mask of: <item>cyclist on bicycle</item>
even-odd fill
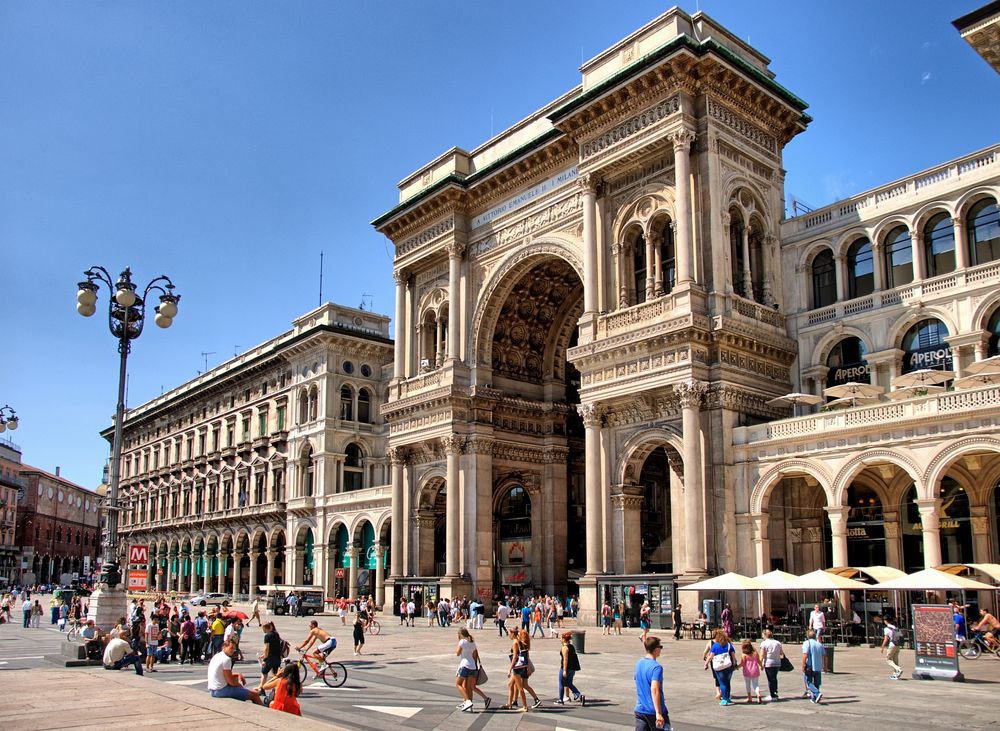
[[[312,655],[313,657],[319,660],[325,660],[328,654],[333,651],[336,645],[336,640],[327,632],[318,626],[318,622],[313,619],[310,623],[310,631],[305,641],[300,645],[296,647],[296,651],[305,652],[314,644],[319,642]]]
[[[984,608],[980,608],[980,620],[972,629],[973,633],[979,633],[984,639],[987,645],[991,650],[995,650],[1000,642],[995,635],[1000,634],[1000,621]]]

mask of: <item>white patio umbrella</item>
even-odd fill
[[[935,385],[944,383],[954,378],[954,371],[937,369],[919,369],[897,376],[890,381],[894,388],[900,388],[918,386]]]
[[[868,403],[877,401],[877,397],[844,397],[831,400],[825,404],[826,408],[830,409],[847,408],[856,406],[859,403]]]
[[[817,570],[795,578],[795,588],[799,590],[814,591],[841,591],[845,590],[864,591],[872,589],[871,585],[825,570]]]
[[[767,588],[762,582],[744,575],[732,572],[709,578],[696,583],[678,587],[678,591],[753,591]]]
[[[902,387],[886,393],[887,397],[892,400],[901,400],[929,395],[945,391],[944,386],[934,385],[921,385],[915,386]]]
[[[866,588],[877,590],[914,591],[960,591],[964,590],[987,591],[994,591],[996,587],[965,577],[959,576],[936,569],[925,569],[908,575],[884,581]]]
[[[956,388],[965,389],[978,388],[1000,384],[1000,373],[982,372],[974,375],[965,376],[955,381]]]
[[[814,405],[824,401],[823,397],[813,394],[795,392],[794,392],[770,399],[765,403],[768,405],[778,405],[791,404],[793,408],[793,416],[797,415],[797,410],[798,404]]]
[[[846,397],[855,398],[874,398],[885,391],[882,387],[866,383],[852,382],[842,384],[824,389],[824,395],[836,398]]]
[[[798,589],[795,583],[799,577],[793,574],[780,570],[775,570],[755,577],[753,579],[764,584],[766,590],[784,590],[789,591]]]
[[[1000,355],[994,356],[970,363],[969,365],[965,367],[964,372],[969,375],[973,375],[983,373],[989,373],[1000,374]]]

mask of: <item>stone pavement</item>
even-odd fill
[[[390,616],[382,616],[383,634],[368,638],[362,657],[352,655],[351,626],[342,626],[336,617],[317,618],[339,641],[333,657],[348,666],[348,679],[344,688],[330,689],[310,677],[301,704],[307,718],[349,729],[445,729],[449,731],[526,731],[632,729],[632,667],[642,652],[637,630],[626,630],[621,637],[604,637],[594,628],[587,630],[587,648],[576,683],[589,699],[587,706],[555,706],[558,640],[535,640],[531,653],[538,670],[531,683],[545,702],[542,708],[523,714],[501,711],[462,713],[454,709],[460,700],[454,687],[456,628],[402,627]],[[827,729],[841,731],[869,726],[877,727],[998,729],[1000,721],[995,702],[1000,685],[1000,660],[992,656],[960,663],[968,683],[908,680],[913,664],[913,652],[903,651],[901,661],[908,674],[900,681],[888,680],[889,671],[876,648],[836,648],[836,673],[824,676],[824,703],[818,707],[798,697],[802,684],[798,672],[781,674],[782,701],[773,704],[721,707],[713,700],[714,686],[700,659],[704,642],[693,640],[674,641],[668,632],[659,632],[664,641],[665,690],[672,721],[680,731],[710,728]],[[293,717],[207,696],[204,666],[159,665],[160,672],[139,679],[128,671],[113,673],[99,669],[51,669],[40,657],[58,651],[62,636],[54,629],[24,630],[16,624],[0,626],[0,675],[7,683],[0,709],[6,720],[28,701],[37,708],[50,699],[58,701],[58,716],[88,704],[88,691],[67,693],[67,687],[80,688],[78,678],[89,677],[100,686],[113,682],[117,696],[137,699],[131,707],[147,712],[145,696],[136,695],[146,686],[156,688],[150,716],[180,728],[205,728],[204,718],[183,716],[188,713],[274,713],[284,725],[304,723]],[[503,702],[508,647],[488,620],[484,630],[473,632],[491,679],[484,689],[499,707]],[[277,617],[275,621],[280,633],[296,645],[307,633],[308,618]],[[261,631],[254,626],[244,631],[243,643],[246,656],[252,659],[261,645]],[[106,727],[130,718],[109,700],[99,707]],[[254,683],[259,674],[250,662],[237,666]],[[79,717],[62,718],[62,725],[78,725]],[[801,657],[797,646],[787,653],[798,663]],[[46,671],[2,672],[44,667]],[[735,687],[742,688],[742,678],[737,675]],[[172,691],[186,691],[172,700]]]

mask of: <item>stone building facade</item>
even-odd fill
[[[21,452],[19,447],[9,440],[3,439],[0,443],[0,585],[12,585],[20,582],[21,552],[16,541],[17,509],[19,495],[25,491],[25,480],[20,476],[21,460]]]
[[[744,424],[770,421],[786,413],[766,403],[792,388],[797,349],[786,319],[780,237],[783,214],[782,148],[809,123],[805,103],[776,82],[767,58],[702,13],[690,16],[675,7],[581,66],[582,84],[471,152],[453,148],[402,181],[399,204],[373,223],[395,243],[397,347],[387,406],[393,502],[392,582],[401,594],[423,583],[446,595],[483,595],[526,588],[549,592],[579,591],[584,620],[593,618],[600,597],[653,602],[657,618],[668,618],[676,585],[739,564],[737,505],[733,482],[732,432]]]
[[[147,580],[150,587],[181,592],[220,591],[243,595],[256,593],[262,584],[284,583],[323,586],[328,595],[382,594],[391,527],[384,423],[379,410],[385,399],[392,352],[387,316],[328,303],[294,321],[292,329],[126,413],[121,485],[123,544],[148,544],[150,549]]]

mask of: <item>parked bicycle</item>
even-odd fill
[[[962,657],[969,659],[977,659],[982,653],[994,654],[1000,659],[1000,646],[993,647],[989,645],[982,634],[977,633],[971,637],[963,639],[958,642],[958,650]]]
[[[295,661],[299,668],[301,682],[305,684],[309,669],[328,686],[332,688],[340,687],[346,682],[347,674],[346,666],[338,662],[326,659],[320,660],[311,654],[303,653],[300,659]]]

